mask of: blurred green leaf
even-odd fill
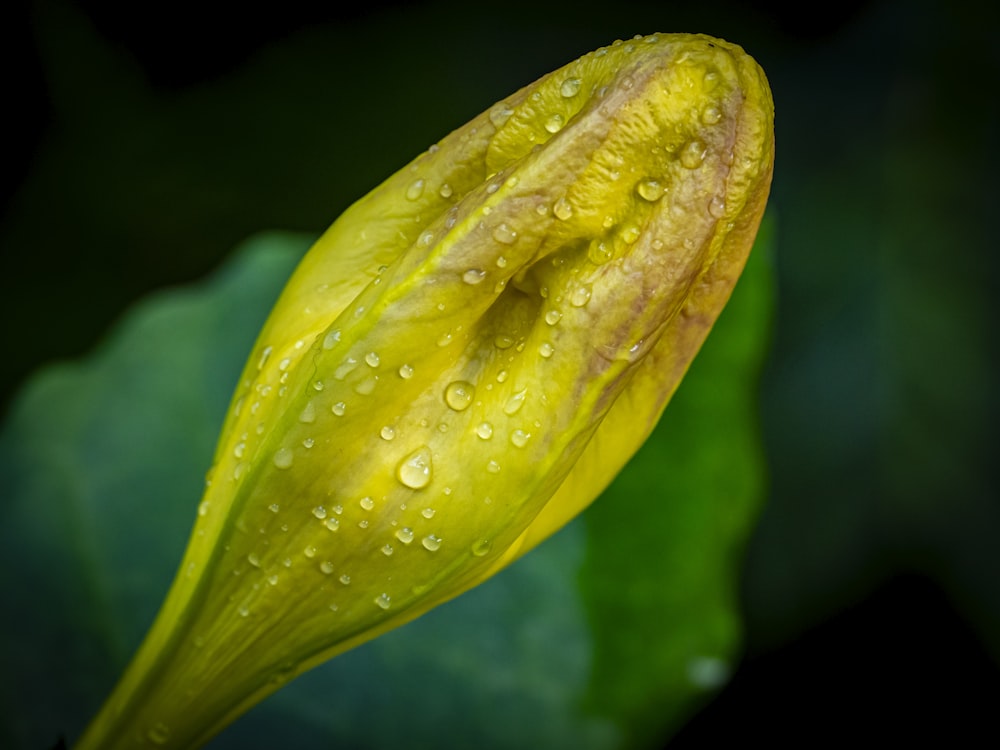
[[[353,747],[607,748],[635,746],[677,728],[699,702],[725,681],[741,632],[735,598],[739,554],[764,491],[756,414],[756,388],[771,319],[771,228],[767,223],[731,302],[653,436],[618,480],[582,518],[493,580],[415,622],[311,671],[250,712],[211,743],[212,748],[348,746]],[[200,286],[161,293],[130,311],[103,346],[84,362],[53,366],[37,374],[16,400],[0,437],[0,578],[6,598],[2,622],[0,746],[16,748],[50,747],[61,733],[72,740],[98,707],[152,620],[185,544],[230,391],[258,328],[311,238],[301,235],[267,234],[248,242],[223,270]]]

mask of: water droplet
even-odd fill
[[[378,367],[380,363],[380,359],[379,355],[375,352],[370,352],[365,355],[365,361],[369,366],[373,368]]]
[[[621,87],[626,90],[631,89],[634,85],[634,80],[629,76],[625,76],[621,82]]]
[[[451,332],[443,334],[438,340],[436,344],[440,347],[444,347],[450,344],[453,338]]]
[[[517,238],[517,232],[505,223],[500,223],[493,229],[492,236],[494,240],[502,244],[509,245],[513,244]]]
[[[307,449],[311,449],[315,443],[315,439],[311,437],[307,437],[302,441],[302,445]]]
[[[259,556],[255,553],[252,552],[247,555],[247,560],[249,564],[253,567],[258,568],[260,567],[260,561]]]
[[[333,563],[328,560],[325,560],[319,564],[319,568],[323,575],[331,575],[334,569],[333,567]]]
[[[469,269],[463,273],[462,279],[466,284],[473,285],[481,283],[486,278],[486,272],[479,269]]]
[[[443,183],[439,190],[439,194],[441,197],[446,199],[452,196],[453,192],[453,188],[447,183]]]
[[[277,585],[280,577],[276,574],[269,574],[266,579],[269,585],[273,586]]]
[[[711,216],[715,218],[720,218],[724,217],[726,209],[725,199],[720,196],[713,196],[709,203],[708,209]]]
[[[602,265],[610,261],[613,256],[613,250],[609,243],[599,239],[595,239],[590,244],[588,251],[588,259],[596,265]]]
[[[266,346],[262,351],[259,359],[257,364],[257,368],[259,371],[263,369],[271,355],[273,350],[271,346]]]
[[[449,383],[445,390],[444,396],[446,404],[452,409],[456,411],[461,411],[469,407],[474,397],[474,387],[471,383],[464,381],[454,381]]]
[[[718,123],[722,117],[721,111],[716,106],[708,106],[703,110],[701,118],[704,125],[713,125]]]
[[[423,193],[424,187],[424,179],[417,179],[409,185],[405,193],[406,200],[415,201],[419,199]]]
[[[324,523],[327,529],[331,531],[335,531],[339,530],[340,522],[338,518],[332,516],[327,518]]]
[[[422,546],[429,551],[436,551],[440,548],[442,540],[434,534],[430,534],[422,539]]]
[[[544,126],[546,131],[552,134],[559,132],[563,127],[565,123],[565,119],[562,114],[556,113],[546,119]]]
[[[286,469],[292,466],[294,456],[290,448],[281,448],[273,455],[273,462],[275,466],[280,469]]]
[[[395,532],[395,537],[404,544],[409,544],[413,541],[414,535],[413,531],[408,527],[402,527]]]
[[[636,190],[640,197],[649,202],[654,202],[658,200],[663,196],[665,189],[663,185],[658,180],[652,179],[646,179],[638,183]]]
[[[490,460],[486,467],[487,471],[494,474],[499,472],[501,467],[499,463],[494,460]]]
[[[513,113],[515,111],[503,103],[499,103],[489,110],[489,117],[493,125],[498,129],[503,126]]]
[[[238,481],[245,471],[247,464],[244,462],[240,462],[236,464],[233,470],[233,479]]]
[[[564,197],[557,200],[553,206],[553,213],[555,217],[561,220],[567,220],[571,218],[573,214],[573,208],[569,201]]]
[[[629,226],[624,229],[621,234],[621,238],[625,243],[630,245],[635,243],[638,239],[641,233],[639,228],[635,226]]]
[[[562,313],[556,310],[549,310],[546,314],[544,319],[547,324],[553,326],[557,324],[562,317]]]
[[[570,78],[563,81],[560,87],[560,95],[565,98],[570,98],[576,95],[580,90],[582,82],[580,78]]]
[[[498,383],[502,383],[506,381],[509,375],[508,370],[501,370],[497,373],[496,380]],[[491,386],[487,386],[488,388]]]
[[[473,544],[471,548],[472,554],[477,557],[485,556],[491,550],[492,544],[488,539],[480,539]]]
[[[276,514],[280,511],[280,507],[278,503],[271,503],[268,507],[271,512]]]
[[[374,603],[379,607],[384,610],[388,610],[391,604],[390,595],[383,593],[374,599]]]
[[[313,387],[315,391],[319,392],[323,390],[325,386],[324,382],[322,380],[318,380],[313,383]]]
[[[250,612],[249,607],[244,604],[239,607],[237,611],[240,616],[245,618],[249,616]]]
[[[400,365],[398,372],[399,376],[404,379],[408,379],[413,376],[414,371],[413,367],[407,364]]]
[[[358,527],[363,529],[367,529],[369,525],[369,521],[366,519],[362,519],[362,520],[358,522]]]
[[[543,342],[539,347],[539,354],[544,358],[550,358],[554,352],[554,348],[552,344],[548,342]]]
[[[391,544],[386,543],[381,549],[382,553],[386,556],[390,556],[393,554],[394,550]]]
[[[162,745],[168,741],[170,736],[170,730],[166,725],[161,722],[152,726],[147,733],[147,737],[153,744]]]
[[[331,408],[332,413],[337,416],[341,416],[345,413],[346,405],[342,400],[333,404]]]
[[[325,335],[322,346],[326,351],[334,348],[341,338],[341,333],[339,329],[331,330]]]
[[[315,406],[313,402],[309,401],[303,409],[299,417],[299,421],[306,424],[309,424],[314,422],[316,418]]]
[[[287,370],[291,362],[291,358],[285,357],[279,362],[278,367],[279,371],[284,372]]]
[[[698,167],[703,163],[706,152],[706,147],[702,142],[696,139],[689,142],[682,150],[679,158],[682,166],[688,169],[694,169]]]
[[[386,425],[381,428],[380,433],[381,438],[387,441],[391,441],[395,436],[395,431],[393,427]]]
[[[309,545],[304,548],[303,552],[304,556],[311,559],[315,557],[317,551],[315,547],[311,545]]]
[[[526,388],[522,388],[511,395],[508,399],[503,408],[504,413],[510,416],[518,412],[522,407],[525,401],[526,395]]]
[[[341,381],[358,366],[357,360],[352,357],[347,357],[335,370],[333,375],[336,380]]]
[[[404,485],[413,489],[420,489],[428,485],[432,477],[432,466],[430,449],[426,446],[422,446],[404,459],[397,468],[397,477]]]
[[[339,581],[345,586],[351,584],[351,577],[347,574],[343,574],[339,577]]]
[[[593,290],[589,284],[582,284],[575,288],[570,297],[570,302],[573,307],[584,307],[589,301]]]
[[[505,334],[498,334],[494,340],[494,345],[501,350],[510,348],[514,343],[514,338]]]
[[[324,506],[317,506],[312,511],[312,513],[317,519],[321,520],[327,518],[327,511]]]
[[[427,507],[427,508],[422,509],[421,514],[424,518],[429,519],[433,518],[435,514],[435,510],[432,508]]]
[[[491,438],[493,434],[493,426],[488,422],[484,421],[479,424],[476,429],[476,433],[478,437],[484,440],[487,440]]]
[[[520,448],[525,446],[532,435],[521,429],[514,429],[510,436],[510,442],[515,446]]]
[[[360,382],[355,386],[354,391],[361,395],[370,395],[374,390],[379,379],[377,375],[371,375]]]
[[[360,505],[364,510],[369,511],[374,508],[374,502],[373,498],[369,496],[364,496],[359,502]]]

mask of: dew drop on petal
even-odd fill
[[[710,200],[708,208],[710,215],[716,218],[721,218],[725,215],[726,207],[724,198],[717,195]]]
[[[395,537],[401,542],[405,544],[409,544],[413,541],[414,535],[413,531],[408,527],[402,527],[395,532]]]
[[[710,105],[703,110],[701,117],[702,123],[706,125],[713,125],[718,123],[722,117],[721,111],[716,107]]]
[[[469,407],[474,397],[474,385],[465,381],[454,381],[449,383],[445,390],[444,396],[446,404],[452,409],[456,411],[461,411]]]
[[[548,342],[543,342],[539,347],[539,353],[542,357],[547,359],[551,357],[554,352],[554,348],[552,344]]]
[[[649,202],[654,202],[660,199],[663,195],[665,191],[664,187],[658,180],[652,179],[647,179],[638,183],[636,190],[640,197]]]
[[[494,460],[490,460],[486,467],[487,471],[494,474],[499,472],[501,467],[499,463]]]
[[[576,95],[580,90],[582,82],[580,78],[568,78],[561,83],[560,90],[560,95],[565,98],[570,98]]]
[[[333,564],[329,561],[322,561],[319,566],[322,573],[329,575],[333,573],[335,569]]]
[[[299,416],[299,420],[301,423],[308,424],[315,422],[316,414],[315,406],[313,401],[309,401],[303,409]]]
[[[259,359],[257,365],[257,370],[263,370],[272,353],[273,350],[271,346],[266,346],[262,351]]]
[[[368,365],[373,368],[378,367],[380,363],[380,356],[375,352],[370,352],[365,355],[365,360]]]
[[[380,436],[383,440],[390,441],[395,438],[395,431],[393,427],[386,425],[381,428],[380,432]]]
[[[290,448],[281,448],[273,455],[273,462],[275,466],[280,469],[286,469],[292,466],[294,455]]]
[[[364,496],[359,502],[360,505],[364,510],[369,511],[374,508],[374,502],[373,498],[369,496]]]
[[[491,438],[493,434],[493,426],[488,422],[484,421],[479,424],[476,429],[476,434],[480,439],[487,440]]]
[[[399,376],[404,379],[408,379],[413,376],[414,371],[413,367],[407,364],[400,365],[398,372]]]
[[[480,539],[473,544],[471,548],[472,554],[477,557],[485,556],[491,550],[492,544],[488,539]]]
[[[500,223],[493,229],[492,236],[494,240],[502,244],[509,245],[513,244],[517,238],[517,232],[505,223]]]
[[[694,169],[698,167],[703,163],[706,152],[706,146],[700,141],[696,139],[689,142],[682,150],[679,157],[682,166],[688,169]]]
[[[563,127],[565,123],[565,119],[562,114],[556,113],[547,118],[544,125],[546,131],[552,134],[559,132]]]
[[[573,214],[573,208],[569,201],[565,198],[560,198],[553,206],[553,213],[557,219],[563,220],[567,220],[571,218]]]
[[[417,179],[410,184],[405,193],[406,200],[414,201],[418,200],[423,193],[424,187],[424,179]]]
[[[381,593],[378,597],[375,598],[374,603],[383,610],[387,610],[391,605],[391,600],[389,595],[385,593]]]
[[[547,324],[551,326],[556,325],[559,321],[563,315],[557,310],[549,310],[546,314],[544,319]]]
[[[337,416],[341,416],[345,413],[346,409],[346,405],[342,400],[333,404],[331,408],[332,413]]]
[[[411,489],[420,489],[428,485],[432,477],[432,465],[430,448],[423,446],[404,458],[397,468],[397,476],[400,482]]]
[[[575,307],[584,307],[590,300],[592,292],[592,287],[588,284],[581,284],[574,289],[570,297],[570,304]]]
[[[322,520],[327,517],[327,512],[324,506],[316,506],[312,511],[312,513],[317,519]]]
[[[486,272],[480,269],[468,269],[463,274],[462,279],[465,284],[474,285],[481,283],[485,278]]]
[[[531,436],[530,434],[521,429],[515,429],[510,436],[510,442],[517,447],[524,447],[527,443]]]
[[[422,546],[429,551],[436,551],[440,548],[442,540],[434,534],[430,534],[422,539]]]
[[[511,395],[508,399],[503,408],[504,413],[510,416],[518,412],[523,406],[526,396],[526,389],[520,389]]]

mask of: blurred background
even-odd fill
[[[3,411],[23,379],[43,363],[86,354],[129,304],[151,290],[199,279],[218,265],[238,242],[261,229],[322,230],[347,206],[426,147],[500,98],[558,66],[611,40],[656,32],[704,32],[739,43],[763,65],[773,88],[777,114],[777,164],[769,209],[777,223],[778,311],[770,359],[761,386],[761,420],[772,488],[743,565],[742,602],[747,632],[744,659],[730,683],[669,745],[698,748],[736,737],[789,744],[824,738],[1000,738],[994,714],[1000,698],[1000,499],[996,479],[998,401],[996,388],[998,267],[995,239],[1000,165],[1000,69],[995,6],[970,0],[792,5],[774,2],[612,2],[539,3],[371,2],[361,7],[286,0],[275,6],[221,13],[189,0],[132,4],[98,0],[9,2],[0,45],[7,115],[0,222]]]

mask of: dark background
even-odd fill
[[[762,422],[772,491],[745,560],[746,657],[730,685],[672,741],[671,747],[701,747],[736,738],[791,746],[824,740],[1000,740],[995,714],[1000,692],[1000,504],[993,467],[997,454],[997,186],[1000,126],[996,10],[975,2],[854,2],[787,7],[778,3],[368,3],[362,8],[287,1],[266,8],[223,13],[190,1],[139,3],[41,1],[8,3],[0,32],[5,108],[0,294],[2,410],[21,381],[42,363],[86,354],[128,305],[150,290],[201,278],[247,235],[269,228],[321,231],[348,204],[451,129],[537,76],[616,38],[662,31],[705,32],[740,43],[761,62],[772,83],[777,110],[777,164],[770,208],[778,222],[778,313],[770,363],[761,384]]]

